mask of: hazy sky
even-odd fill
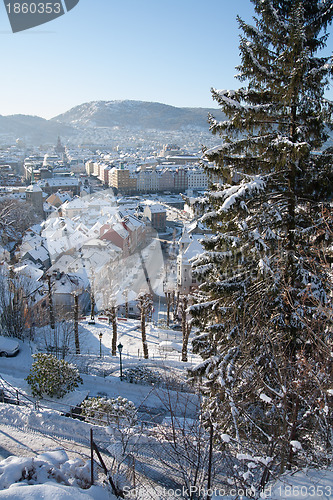
[[[76,105],[93,100],[129,99],[155,101],[178,106],[215,107],[210,94],[210,87],[234,88],[240,84],[234,79],[235,67],[239,62],[237,13],[247,21],[251,21],[252,7],[250,0],[80,0],[79,4],[67,14],[40,27],[12,34],[3,1],[0,6],[1,81],[0,115],[5,115],[17,113],[33,114],[48,118],[63,112]]]

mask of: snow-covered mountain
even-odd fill
[[[23,138],[33,143],[38,144],[50,142],[54,142],[58,135],[67,136],[72,136],[75,132],[72,127],[36,116],[16,114],[17,115],[4,116],[0,115],[0,134],[6,142],[6,138],[12,139],[19,138]]]
[[[207,117],[209,112],[216,114],[221,115],[220,111],[216,109],[200,108],[181,108],[155,102],[148,102],[128,100],[120,101],[96,101],[85,103],[75,107],[63,114],[57,116],[51,121],[74,126],[105,127],[114,127],[140,129],[170,130],[191,129],[203,129],[208,130]]]
[[[32,144],[39,145],[45,143],[54,143],[57,136],[61,136],[64,141],[70,141],[74,143],[89,142],[103,143],[108,142],[110,134],[114,134],[116,129],[127,131],[135,135],[147,132],[164,133],[206,133],[210,136],[207,119],[209,111],[219,119],[223,119],[223,115],[220,110],[207,108],[181,108],[154,102],[148,102],[128,100],[121,101],[95,101],[82,104],[75,107],[66,112],[48,120],[36,116],[26,115],[20,115],[0,116],[0,139],[4,142],[21,138]]]

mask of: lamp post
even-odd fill
[[[120,342],[117,347],[118,347],[118,349],[120,357],[120,380],[122,380],[123,373],[122,372],[122,352],[123,346]]]
[[[100,357],[102,357],[102,339],[103,335],[101,331],[99,334],[100,348]]]

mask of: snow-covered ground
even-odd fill
[[[112,325],[109,325],[107,320],[100,320],[95,317],[95,324],[90,324],[89,317],[86,320],[80,321],[79,327],[80,343],[80,349],[82,357],[90,354],[93,358],[93,366],[103,366],[103,364],[119,369],[119,353],[116,358],[111,357]],[[174,330],[159,326],[154,322],[146,324],[147,337],[149,354],[149,358],[153,360],[169,362],[179,362],[178,367],[183,369],[185,365],[181,360],[180,352],[182,343],[182,332],[179,330]],[[123,346],[122,359],[123,357],[124,367],[129,364],[137,363],[142,359],[143,354],[140,324],[138,320],[119,318],[117,324],[117,344],[121,343]],[[51,336],[46,334],[50,330],[46,326],[44,329],[36,329],[35,336],[35,342],[41,349],[45,348],[45,338],[50,343]],[[174,351],[169,352],[160,345],[161,341],[169,340],[179,345],[178,349]],[[200,358],[189,352],[189,362],[193,364],[197,363]],[[72,352],[76,352],[73,338],[70,346]],[[100,357],[100,334],[102,334],[101,344],[102,350],[102,357]]]
[[[45,494],[45,498],[71,498],[68,488],[78,487],[75,483],[71,486],[62,485],[56,492],[57,484],[50,485],[51,478],[47,477],[47,496],[42,486],[31,487],[33,482],[38,483],[42,476],[37,474],[36,479],[23,481],[8,489],[8,484],[21,474],[22,462],[18,459],[13,459],[12,455],[20,457],[30,457],[58,448],[65,449],[69,460],[88,460],[89,452],[90,424],[62,416],[67,413],[88,395],[93,396],[102,395],[109,398],[121,396],[133,401],[139,411],[138,416],[142,422],[152,418],[163,420],[167,411],[164,404],[166,392],[175,401],[174,407],[179,416],[188,413],[195,415],[197,408],[197,397],[193,394],[185,395],[183,399],[172,387],[135,384],[120,379],[120,358],[118,352],[116,357],[111,356],[112,327],[103,319],[97,319],[94,325],[87,320],[80,321],[80,355],[73,354],[75,350],[73,341],[70,345],[71,353],[67,355],[69,360],[76,363],[82,370],[83,384],[74,392],[59,400],[53,399],[43,399],[37,402],[31,395],[30,387],[25,380],[33,361],[32,354],[43,349],[50,339],[48,328],[36,329],[34,342],[20,342],[20,352],[15,358],[0,358],[0,383],[12,399],[18,398],[26,407],[0,403],[0,433],[1,437],[0,455],[4,460],[0,465],[0,498],[7,494],[6,498],[36,498]],[[189,352],[189,363],[184,363],[180,360],[181,340],[181,331],[163,330],[152,323],[147,325],[148,346],[150,358],[145,361],[142,356],[142,344],[139,320],[118,320],[118,342],[123,344],[122,362],[123,374],[129,368],[140,366],[147,368],[156,374],[160,373],[165,381],[179,382],[185,380],[186,369],[198,360]],[[105,434],[105,428],[100,428],[99,439],[102,445],[110,441],[110,437]],[[91,496],[82,498],[104,498],[105,491],[96,492],[90,488]],[[80,494],[88,495],[88,490],[80,490]],[[81,498],[75,491],[73,498]],[[15,473],[7,472],[17,469]]]
[[[161,407],[162,412],[161,395],[168,385],[171,391],[178,388],[178,384],[185,383],[186,370],[193,364],[200,359],[189,352],[189,361],[185,363],[181,361],[181,331],[161,329],[151,323],[147,324],[149,359],[145,360],[142,356],[142,342],[139,321],[135,320],[118,320],[118,337],[117,342],[123,344],[122,361],[122,370],[125,375],[127,369],[135,367],[144,367],[156,375],[160,373],[162,387],[129,383],[120,379],[120,355],[111,356],[112,327],[104,320],[96,319],[95,324],[89,324],[89,319],[81,321],[79,329],[81,355],[75,355],[74,340],[70,346],[71,351],[67,359],[77,365],[81,371],[83,382],[76,391],[59,400],[49,398],[40,401],[39,405],[63,412],[67,412],[81,402],[87,395],[94,396],[102,395],[110,398],[121,396],[133,401],[137,408],[143,407],[154,409]],[[45,332],[49,328],[44,328],[35,331],[35,342],[20,342],[20,352],[15,358],[0,358],[0,375],[12,386],[33,400],[29,386],[25,379],[29,372],[33,360],[31,355],[39,349],[45,348]],[[11,390],[15,399],[15,391]],[[101,333],[103,338],[98,338]],[[183,411],[180,406],[179,412]]]
[[[138,478],[147,473],[147,483],[140,481],[136,498],[184,498],[182,492],[165,486],[165,473],[153,460],[145,465],[145,453],[149,452],[149,446],[159,446],[147,432],[142,432],[142,425],[170,424],[169,404],[173,406],[174,415],[187,419],[189,423],[196,419],[199,401],[195,394],[177,390],[177,384],[185,384],[186,369],[200,360],[189,351],[189,362],[183,363],[180,357],[181,331],[158,328],[156,324],[147,324],[149,359],[143,360],[140,326],[137,320],[118,320],[118,343],[123,344],[122,363],[123,372],[132,367],[143,367],[161,376],[161,384],[145,385],[130,383],[120,379],[120,356],[111,356],[112,327],[105,320],[97,319],[94,326],[87,320],[81,321],[79,329],[81,355],[69,354],[68,359],[80,367],[83,384],[78,389],[61,400],[51,399],[36,401],[31,395],[30,388],[25,379],[31,367],[33,353],[45,347],[45,341],[48,337],[47,329],[40,329],[35,331],[35,342],[20,342],[20,352],[15,358],[0,358],[0,385],[11,391],[13,399],[18,398],[25,406],[0,403],[0,498],[61,500],[66,499],[114,499],[110,487],[105,485],[100,470],[96,477],[95,486],[89,488],[90,474],[90,429],[94,428],[94,438],[99,445],[108,467],[112,465],[111,456],[121,455],[121,450],[114,455],[120,444],[121,430],[116,431],[106,426],[98,426],[64,416],[87,396],[103,395],[109,398],[121,396],[133,402],[138,410],[138,425],[127,444],[142,445],[141,469]],[[278,500],[290,498],[294,500],[333,499],[333,471],[315,471],[309,470],[285,476],[276,483],[267,486],[264,498]],[[216,490],[212,489],[213,497],[227,500],[247,497],[245,492]],[[73,342],[69,348],[75,353]],[[101,344],[99,336],[102,332]]]

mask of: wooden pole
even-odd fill
[[[91,485],[95,484],[94,483],[94,472],[93,455],[94,448],[93,445],[93,430],[91,427],[90,432],[90,445],[91,463]]]
[[[97,455],[105,474],[108,479],[113,491],[115,495],[119,497],[124,498],[124,495],[122,491],[118,489],[113,480],[109,474],[107,468],[101,455],[96,444],[93,441],[93,448],[95,451]]]
[[[212,467],[213,447],[213,425],[211,421],[210,422],[210,429],[209,448],[209,453],[208,470],[207,489],[207,500],[211,500],[211,491],[210,493],[211,487],[211,483]]]

